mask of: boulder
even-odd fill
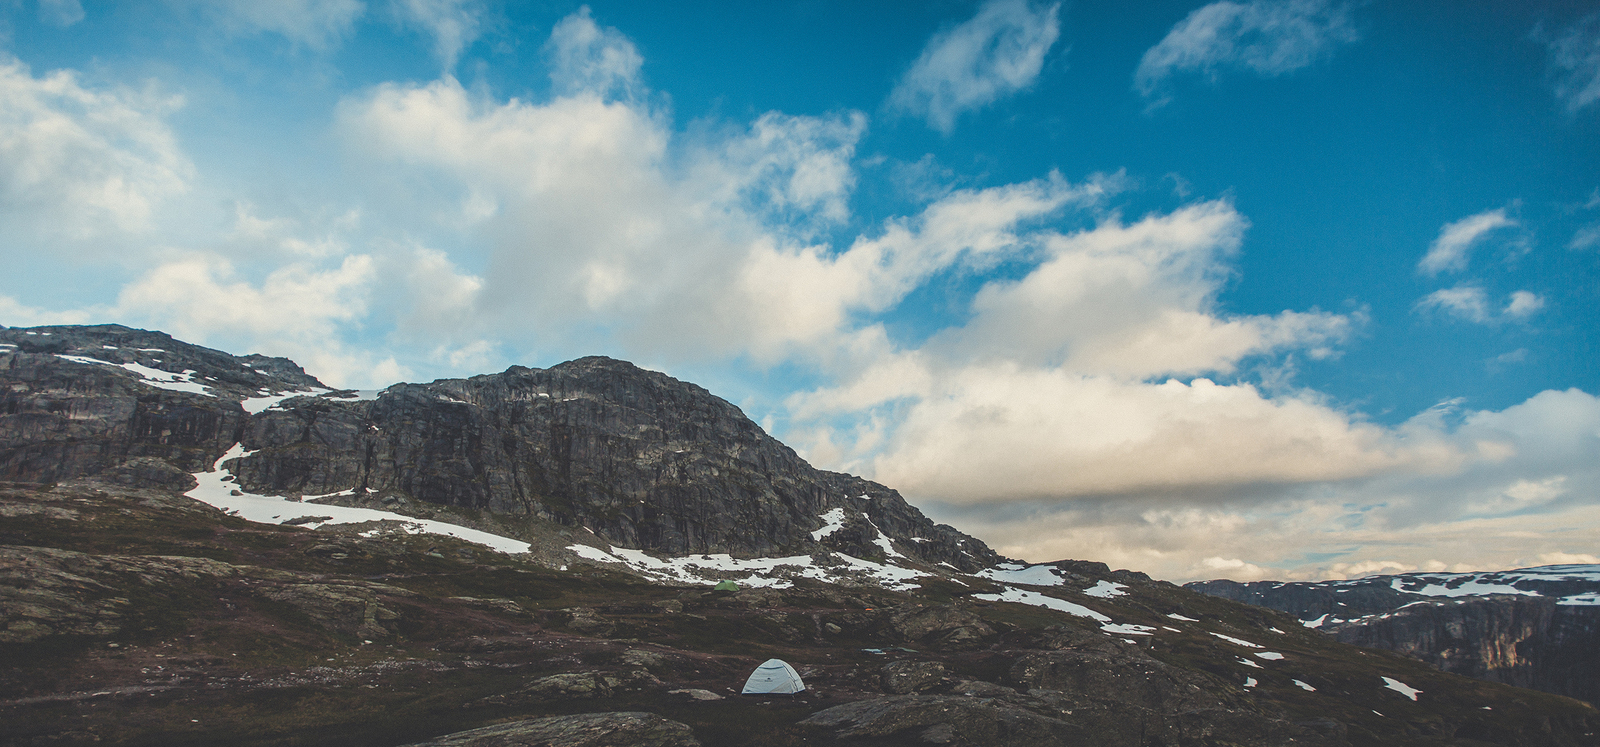
[[[830,730],[834,737],[844,739],[892,739],[932,744],[959,745],[1006,745],[1010,747],[1050,747],[1073,744],[1091,744],[1081,729],[1065,721],[1040,715],[1024,708],[999,701],[980,700],[961,696],[896,695],[837,706],[813,714],[799,724]]]
[[[412,744],[406,747],[700,747],[688,725],[646,712],[611,712],[569,715],[510,722],[442,736],[430,741]]]
[[[940,684],[947,671],[943,663],[932,661],[894,661],[884,665],[881,671],[881,680],[886,691],[896,694],[905,694],[921,692],[934,688]]]

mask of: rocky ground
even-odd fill
[[[1045,592],[1157,632],[1151,635],[1110,635],[1091,617],[974,597],[999,588],[976,576],[927,577],[910,593],[798,580],[793,588],[714,592],[706,587],[646,581],[593,563],[561,570],[450,538],[396,533],[365,538],[352,526],[316,529],[246,522],[167,490],[129,487],[110,474],[49,487],[6,483],[0,493],[0,744],[391,745],[854,745],[858,744],[1031,745],[1573,745],[1596,744],[1597,712],[1577,701],[1441,673],[1401,656],[1343,646],[1295,624],[1294,619],[1087,563],[1065,564],[1075,581]],[[746,674],[772,656],[797,666],[811,689],[796,698],[754,698],[736,694]],[[1126,590],[1112,601],[1082,593],[1107,583]],[[1421,691],[1416,700],[1384,685],[1384,676]],[[1234,641],[1270,643],[1275,660]]]

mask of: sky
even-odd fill
[[[232,352],[289,356],[331,386],[372,388],[609,355],[697,383],[728,399],[819,467],[857,473],[896,488],[926,513],[1023,560],[1092,559],[1170,579],[1322,579],[1411,570],[1485,570],[1600,559],[1600,3],[1269,0],[1202,2],[588,2],[460,0],[152,0],[0,0],[0,324],[123,323]]]

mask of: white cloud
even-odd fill
[[[1556,96],[1564,102],[1569,112],[1576,112],[1600,99],[1600,14],[1593,14],[1579,21],[1570,27],[1544,40],[1549,48],[1551,64],[1556,74],[1554,89]]]
[[[1455,454],[1455,460],[1435,462],[1430,470],[1404,469],[1366,478],[1236,491],[1220,500],[1175,503],[1160,496],[964,506],[932,502],[921,504],[935,517],[981,536],[1002,553],[1038,562],[1068,557],[1091,558],[1176,581],[1223,577],[1241,580],[1337,578],[1406,570],[1492,570],[1562,562],[1586,562],[1584,552],[1600,544],[1600,507],[1591,499],[1600,486],[1600,398],[1577,390],[1543,392],[1506,410],[1467,412],[1454,428],[1430,410],[1392,431],[1406,440]]]
[[[0,325],[15,327],[66,324],[90,324],[96,321],[95,311],[81,309],[77,310],[53,311],[24,305],[12,296],[0,295]]]
[[[601,28],[593,21],[589,7],[584,6],[555,25],[545,48],[551,66],[550,76],[558,92],[565,94],[585,93],[597,95],[631,95],[640,84],[638,76],[643,60],[630,40],[614,28]]]
[[[1575,232],[1568,245],[1568,249],[1579,250],[1600,246],[1600,224],[1593,224],[1581,228]]]
[[[1248,4],[1221,0],[1196,9],[1171,29],[1162,41],[1145,52],[1134,75],[1135,88],[1158,107],[1168,99],[1163,93],[1168,79],[1180,72],[1197,72],[1215,78],[1221,68],[1242,68],[1263,76],[1275,76],[1301,69],[1331,55],[1336,47],[1359,40],[1345,4],[1320,0],[1251,0]]]
[[[388,385],[411,374],[391,357],[381,359],[369,351],[353,350],[340,342],[339,330],[364,318],[376,275],[375,259],[366,255],[345,256],[336,267],[326,269],[300,262],[279,266],[258,283],[241,276],[231,262],[215,254],[195,254],[163,262],[123,288],[109,317],[142,322],[186,340],[203,344],[228,343],[230,348],[255,350],[291,357],[326,383],[336,386]]]
[[[559,347],[568,339],[623,341],[637,355],[675,358],[748,356],[771,364],[800,349],[823,351],[854,345],[853,313],[885,311],[930,276],[960,261],[1026,249],[1014,230],[1018,223],[1050,215],[1068,203],[1094,201],[1116,186],[1110,178],[1075,186],[1056,176],[1020,184],[947,194],[916,217],[890,219],[842,251],[809,243],[817,231],[848,219],[855,144],[866,129],[866,116],[852,112],[810,117],[765,113],[747,127],[708,127],[689,139],[673,134],[668,117],[651,109],[645,97],[607,98],[619,90],[638,91],[632,43],[580,12],[559,23],[550,43],[561,94],[544,103],[485,100],[450,78],[422,86],[385,85],[343,103],[338,121],[351,143],[393,174],[459,189],[463,201],[493,207],[478,212],[468,240],[482,240],[490,251],[475,306],[481,322],[541,338],[544,345]]]
[[[1477,323],[1489,323],[1492,319],[1485,291],[1481,287],[1471,286],[1458,286],[1453,288],[1434,291],[1419,301],[1415,307],[1419,310],[1438,310],[1461,319]]]
[[[1512,293],[1509,301],[1503,312],[1505,316],[1515,319],[1524,319],[1545,307],[1546,303],[1543,297],[1528,291],[1519,290]]]
[[[987,106],[1000,98],[1030,88],[1040,74],[1046,54],[1059,37],[1059,2],[1045,7],[1033,7],[1025,0],[989,0],[972,19],[932,37],[890,95],[889,106],[926,118],[930,126],[948,134],[961,114]]]
[[[1471,247],[1487,234],[1497,229],[1519,225],[1517,221],[1508,217],[1505,207],[1473,215],[1445,225],[1441,228],[1440,233],[1418,265],[1418,270],[1431,276],[1444,271],[1458,271],[1467,268]]]
[[[38,0],[38,14],[41,21],[47,24],[63,28],[71,26],[83,20],[85,14],[79,0]]]
[[[403,24],[414,27],[434,37],[434,54],[446,71],[453,70],[462,52],[481,34],[486,12],[480,0],[392,0],[392,8]]]
[[[1480,324],[1495,324],[1505,320],[1524,321],[1543,308],[1546,303],[1543,297],[1526,290],[1515,291],[1508,297],[1505,307],[1498,312],[1492,308],[1489,298],[1483,288],[1470,285],[1459,285],[1452,288],[1434,291],[1418,301],[1415,307],[1417,311],[1438,311],[1463,320]]]
[[[177,145],[164,117],[182,103],[178,98],[125,90],[96,90],[83,86],[73,72],[61,70],[37,78],[18,60],[0,57],[0,212],[13,230],[24,225],[47,234],[82,239],[110,233],[148,229],[153,212],[164,200],[187,190],[193,169]]]
[[[1220,490],[1263,483],[1295,483],[1342,479],[1450,459],[1450,455],[1417,447],[1322,404],[1312,395],[1268,397],[1249,384],[1217,384],[1208,379],[1151,381],[1154,376],[1231,371],[1246,357],[1299,349],[1325,350],[1349,335],[1351,319],[1335,314],[1286,312],[1275,316],[1227,316],[1211,307],[1247,223],[1229,203],[1214,200],[1126,225],[1115,219],[1067,236],[1046,232],[1017,238],[1044,256],[1021,280],[992,282],[976,295],[968,324],[935,335],[915,351],[877,352],[877,357],[842,383],[796,396],[789,403],[809,449],[916,495],[956,504],[1159,492]]]
[[[194,8],[229,33],[243,35],[275,32],[295,44],[302,44],[313,49],[324,50],[337,46],[343,37],[350,33],[356,20],[365,12],[365,4],[357,0],[274,0],[268,3],[257,0],[167,0],[174,5]]]

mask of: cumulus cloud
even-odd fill
[[[1505,207],[1473,215],[1444,225],[1439,234],[1418,264],[1418,271],[1431,276],[1447,271],[1459,271],[1467,268],[1471,248],[1490,232],[1502,228],[1516,226],[1519,222],[1508,217]]]
[[[1542,35],[1549,49],[1551,67],[1554,74],[1554,92],[1571,113],[1586,107],[1600,99],[1600,14],[1593,14],[1554,34]]]
[[[480,0],[393,0],[392,8],[403,24],[417,29],[433,37],[435,55],[446,71],[453,70],[462,52],[480,36],[485,22],[486,11]]]
[[[1320,312],[1288,312],[1267,317],[1221,314],[1212,304],[1247,223],[1230,204],[1214,200],[1127,224],[1115,219],[1066,236],[1045,231],[1021,241],[1035,244],[1045,257],[1021,280],[992,282],[975,295],[970,322],[934,335],[918,349],[884,353],[851,379],[791,398],[793,417],[812,426],[802,435],[810,450],[918,495],[957,504],[1226,489],[1265,483],[1296,483],[1343,479],[1449,460],[1450,455],[1408,446],[1393,435],[1325,405],[1313,395],[1269,397],[1248,383],[1220,384],[1206,377],[1182,381],[1161,376],[1233,371],[1246,357],[1292,350],[1326,351],[1351,333],[1351,318]]]
[[[550,64],[550,76],[557,91],[564,94],[629,95],[639,86],[638,76],[643,60],[630,39],[614,28],[602,28],[595,23],[587,5],[556,23],[544,48]]]
[[[0,189],[0,212],[14,229],[24,225],[51,235],[83,239],[114,232],[140,231],[148,228],[154,211],[163,201],[187,190],[194,170],[175,140],[164,118],[181,104],[181,99],[149,91],[99,90],[83,85],[73,71],[59,70],[37,78],[21,61],[0,56]]]
[[[867,117],[853,112],[807,117],[768,112],[746,127],[713,128],[701,138],[679,137],[644,98],[611,98],[619,89],[636,85],[631,44],[581,11],[562,21],[551,34],[562,93],[546,102],[492,101],[470,93],[451,78],[424,85],[385,85],[343,103],[339,126],[376,163],[424,169],[482,204],[494,205],[469,229],[490,248],[475,313],[540,334],[551,345],[567,336],[625,341],[633,351],[665,356],[747,356],[774,363],[797,350],[831,348],[853,334],[851,314],[887,310],[928,277],[964,260],[1023,249],[1014,227],[1076,202],[1094,201],[1111,187],[1105,179],[1076,186],[1057,176],[984,190],[951,192],[915,216],[890,219],[843,250],[810,243],[818,228],[845,221],[855,177],[851,162]]]
[[[1358,41],[1359,35],[1351,22],[1348,5],[1327,0],[1253,0],[1243,3],[1221,0],[1196,9],[1171,29],[1159,43],[1145,52],[1134,75],[1135,88],[1158,107],[1170,98],[1163,92],[1169,79],[1177,73],[1200,73],[1214,79],[1222,69],[1242,68],[1264,77],[1277,76],[1301,69],[1330,56],[1338,46]]]
[[[1409,570],[1492,570],[1575,560],[1600,542],[1600,507],[1593,500],[1600,478],[1600,398],[1577,390],[1544,392],[1504,410],[1466,412],[1453,427],[1436,411],[1425,412],[1394,430],[1413,442],[1432,442],[1458,456],[1434,471],[1403,470],[1373,477],[1238,494],[1226,501],[1176,503],[1156,498],[1127,497],[1120,500],[1035,501],[1015,504],[962,506],[935,502],[923,504],[934,517],[984,537],[1002,553],[1035,561],[1085,556],[1175,581],[1225,577],[1239,580],[1336,578]]]
[[[929,126],[949,134],[960,114],[982,108],[1002,98],[1031,87],[1040,74],[1046,54],[1059,37],[1059,3],[1036,7],[1025,0],[989,0],[972,19],[933,36],[889,96],[889,106],[927,119]]]
[[[365,12],[366,6],[359,0],[277,0],[273,2],[261,2],[257,0],[168,0],[173,5],[191,8],[201,13],[228,33],[240,35],[271,33],[280,35],[293,43],[320,50],[336,47],[352,29],[356,20]]]
[[[370,352],[351,349],[339,341],[341,326],[357,322],[365,315],[376,272],[375,260],[369,255],[345,255],[335,268],[299,262],[279,266],[258,283],[242,275],[228,259],[214,254],[197,253],[163,262],[124,287],[107,315],[117,319],[139,320],[186,340],[212,345],[224,341],[244,348],[292,357],[326,382],[336,386],[386,385],[411,375],[391,357],[381,359]]]

